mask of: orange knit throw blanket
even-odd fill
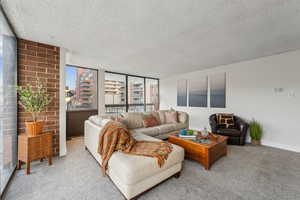
[[[132,136],[130,132],[119,122],[111,121],[106,124],[101,131],[99,137],[99,141],[98,152],[101,156],[102,160],[102,170],[105,175],[107,168],[108,162],[114,151],[120,151],[127,154],[137,155],[157,158],[158,167],[162,167],[168,157],[168,154],[172,151],[172,147],[169,143],[165,142],[143,141],[136,141]]]

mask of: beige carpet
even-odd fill
[[[300,154],[268,147],[254,147],[249,145],[244,147],[236,146],[229,146],[228,156],[221,159],[215,163],[209,171],[204,170],[202,166],[193,161],[185,161],[181,177],[178,179],[172,178],[156,187],[139,198],[146,200],[161,200],[165,199],[176,200],[183,200],[187,199],[194,200],[247,200],[300,200]],[[54,159],[53,166],[48,166],[46,161],[42,163],[36,162],[32,164],[32,175],[25,175],[23,170],[17,172],[7,192],[5,199],[10,200],[114,200],[123,199],[123,197],[107,177],[103,177],[98,165],[88,152],[84,150],[83,138],[76,138],[68,143],[68,156]]]

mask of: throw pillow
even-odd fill
[[[165,116],[165,112],[168,112],[164,110],[161,110],[159,111],[158,112],[160,124],[165,124],[166,123]]]
[[[219,128],[233,128],[235,127],[234,120],[234,115],[232,114],[217,114],[217,121]]]
[[[150,112],[144,113],[144,116],[150,116],[148,115],[155,117],[159,124],[160,126],[161,123],[159,113],[157,111],[154,111]]]
[[[187,113],[178,111],[177,114],[178,112],[178,122],[181,123],[187,123],[188,117]]]
[[[123,128],[127,129],[127,123],[126,119],[120,116],[119,116],[114,120],[122,124]]]
[[[159,123],[155,117],[151,115],[147,116],[146,115],[143,119],[143,124],[145,128],[149,127],[158,126],[159,124]]]
[[[176,111],[169,111],[165,112],[165,118],[166,124],[174,123],[178,123],[178,115]]]
[[[144,116],[142,112],[129,112],[122,114],[122,116],[126,121],[127,128],[130,129],[143,128],[143,116]]]

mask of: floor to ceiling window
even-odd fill
[[[156,79],[152,79],[146,78],[146,91],[145,89],[146,95],[146,111],[151,111],[160,109],[159,108],[159,81]]]
[[[88,119],[92,115],[98,114],[98,70],[89,68],[85,68],[71,65],[67,65],[65,68],[65,99],[67,107],[66,108],[66,133],[67,139],[71,139],[73,137],[80,136],[84,135],[84,121]]]
[[[16,166],[17,160],[17,96],[15,87],[17,83],[17,53],[16,46],[17,42],[15,36],[9,26],[2,12],[0,10],[0,182],[1,194],[6,186]]]
[[[127,105],[126,96],[126,77],[125,75],[110,73],[105,73],[105,94],[106,112],[109,113],[121,113],[126,112],[126,103]]]
[[[113,113],[134,112],[153,111],[159,109],[159,79],[137,76],[112,72],[105,72],[105,101],[106,113]]]
[[[128,76],[128,86],[127,90],[128,94],[128,112],[143,112],[145,109],[145,101],[144,103],[145,95],[145,85],[144,78],[136,77],[132,76]]]

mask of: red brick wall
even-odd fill
[[[60,51],[59,47],[48,45],[26,40],[20,39],[18,41],[18,85],[25,85],[30,82],[32,85],[36,85],[37,79],[44,84],[48,92],[52,98],[52,102],[48,105],[45,112],[41,114],[41,119],[45,119],[45,124],[44,131],[54,131],[53,146],[53,151],[56,156],[59,152],[59,59]],[[29,113],[25,113],[23,109],[19,105],[18,110],[18,126],[19,134],[25,132],[25,121],[31,121],[31,116]]]

